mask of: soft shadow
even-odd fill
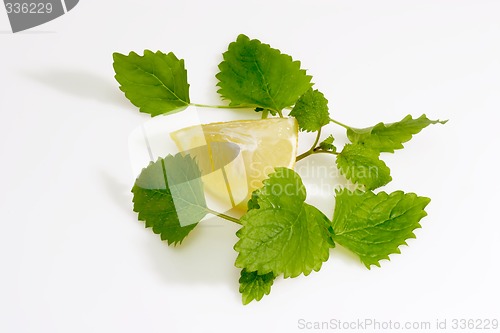
[[[136,222],[138,228],[137,232],[143,232],[146,237],[138,237],[138,247],[143,249],[141,256],[146,260],[150,261],[151,270],[156,273],[167,283],[192,284],[223,284],[231,288],[238,288],[239,270],[234,267],[234,261],[237,253],[232,249],[237,240],[235,233],[240,227],[218,218],[213,217],[208,220],[200,222],[196,228],[188,235],[181,245],[173,246],[168,246],[166,242],[161,240],[159,235],[154,234],[150,228],[144,228],[144,223],[137,220],[137,214],[132,212],[132,197],[128,183],[122,182],[106,171],[101,171],[101,184],[111,199],[119,208],[132,215],[130,222]]]
[[[118,85],[114,80],[100,75],[85,71],[77,70],[63,70],[54,68],[41,71],[23,71],[22,75],[49,87],[66,94],[87,100],[95,100],[103,103],[112,104],[123,106],[130,108],[130,103],[124,98],[123,93],[119,90]]]
[[[181,245],[175,247],[167,246],[167,242],[160,242],[158,235],[154,235],[150,230],[146,230],[150,235],[143,244],[145,255],[151,262],[151,269],[159,274],[166,283],[176,283],[188,285],[199,284],[223,284],[237,290],[239,275],[239,270],[234,267],[236,252],[232,249],[237,240],[234,232],[238,229],[221,220],[217,222],[225,225],[217,226],[211,225],[203,221],[191,232]]]
[[[100,182],[110,198],[119,208],[125,211],[131,211],[132,203],[132,196],[130,184],[125,182],[121,181],[108,172],[101,170],[99,175],[100,177]]]

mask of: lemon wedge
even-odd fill
[[[243,120],[213,123],[189,127],[170,133],[171,137],[181,152],[190,154],[195,157],[202,172],[202,178],[206,191],[229,206],[246,211],[247,202],[250,198],[252,192],[262,186],[262,182],[277,167],[294,168],[297,149],[298,125],[295,118],[272,118],[259,120]]]

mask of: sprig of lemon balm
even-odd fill
[[[184,61],[173,54],[146,50],[142,56],[132,51],[128,55],[113,53],[115,77],[126,97],[143,112],[155,116],[181,111],[189,106],[239,109],[243,112],[260,112],[263,119],[212,123],[181,129],[170,134],[180,153],[161,158],[145,167],[132,188],[134,207],[140,220],[170,245],[179,245],[208,213],[241,225],[234,248],[238,254],[234,265],[241,269],[240,291],[244,305],[269,294],[276,277],[292,278],[319,270],[330,255],[331,248],[340,245],[355,253],[366,267],[380,266],[380,261],[400,252],[399,247],[415,236],[414,231],[419,226],[431,199],[402,191],[389,192],[373,192],[391,181],[390,169],[381,158],[382,153],[392,153],[427,126],[447,122],[429,119],[424,115],[414,118],[410,115],[395,123],[381,123],[359,130],[330,117],[327,97],[313,87],[312,78],[292,57],[257,40],[241,34],[225,51],[217,76],[219,95],[230,104],[212,106],[190,102],[189,87]],[[295,162],[314,154],[335,154],[337,169],[358,189],[354,191],[345,188],[331,193],[335,200],[334,215],[329,217],[307,202],[307,191],[299,175],[293,170]],[[242,216],[231,216],[208,207],[205,191],[242,210]],[[324,126],[331,123],[343,127],[350,142],[339,149],[332,134],[322,139]],[[297,154],[297,140],[299,132],[316,132],[316,138],[310,150]]]

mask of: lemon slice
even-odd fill
[[[202,171],[202,178],[206,190],[220,200],[241,210],[246,210],[246,206],[252,192],[262,186],[262,182],[277,167],[294,168],[297,149],[298,125],[295,118],[273,118],[271,119],[234,121],[213,123],[188,127],[174,132],[170,135],[180,151],[194,155]],[[201,153],[200,147],[206,147],[205,154]]]

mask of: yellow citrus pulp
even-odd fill
[[[229,206],[244,210],[252,192],[262,186],[262,182],[277,167],[294,168],[297,148],[298,126],[295,118],[270,118],[272,119],[234,121],[213,123],[188,127],[171,133],[172,138],[180,151],[191,155],[195,157],[202,172],[202,179],[206,191]]]

